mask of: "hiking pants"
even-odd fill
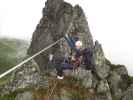
[[[57,72],[58,77],[59,76],[63,76],[63,70],[72,70],[73,68],[73,66],[71,64],[67,63],[62,63],[61,65],[56,68]]]

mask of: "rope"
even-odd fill
[[[58,83],[57,80],[56,82],[51,90],[50,94],[48,96],[48,100],[50,100],[50,98],[52,95],[54,91],[54,90],[56,87]]]
[[[46,47],[37,53],[23,61],[17,65],[7,71],[0,75],[0,80],[2,78],[16,69],[20,67],[24,64],[31,60],[42,53],[43,52],[57,44],[59,41],[63,40],[63,38],[62,38],[58,40],[52,44]]]
[[[0,75],[0,80],[2,78],[16,69],[20,67],[24,64],[31,60],[42,53],[43,52],[57,44],[58,42],[64,39],[64,37],[61,38],[52,44],[46,47],[37,53],[23,61],[17,65],[7,71]],[[71,27],[72,27],[73,18],[72,17],[72,21],[71,21],[69,26],[66,32],[67,35],[68,33],[69,32]]]

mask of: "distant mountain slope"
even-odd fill
[[[4,38],[0,38],[0,73],[4,72],[5,71],[18,63],[25,57],[28,46],[29,46],[27,42],[23,40],[14,39]]]

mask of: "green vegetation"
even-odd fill
[[[8,95],[0,96],[0,100],[15,100],[16,94],[10,94]]]
[[[0,74],[1,74],[7,70],[14,66],[23,60],[26,54],[26,53],[28,46],[27,42],[23,41],[24,40],[12,39],[4,38],[0,38]],[[2,85],[6,83],[7,83],[7,82],[10,77],[9,76],[11,75],[9,75],[1,79],[0,80],[0,85]]]
[[[16,59],[11,57],[12,54],[13,56],[16,51],[14,48],[12,48],[9,46],[0,42],[0,73],[1,73],[13,65],[15,65],[16,61]]]
[[[133,76],[128,76],[128,82],[129,84],[133,84]]]
[[[0,94],[0,100],[15,100],[16,96],[18,93],[22,93],[26,91],[34,91],[34,89],[29,87],[22,89],[18,89],[18,90],[9,94],[8,94],[1,96]]]
[[[13,66],[20,62],[24,56],[26,52],[27,47],[28,47],[27,43],[21,40],[13,39],[2,38],[1,40],[0,38],[0,73],[2,73]]]

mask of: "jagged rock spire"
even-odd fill
[[[83,41],[84,47],[88,47],[93,48],[93,41],[92,36],[89,30],[88,24],[84,13],[82,9],[79,5],[77,5],[74,7],[70,4],[65,2],[62,0],[48,0],[46,3],[44,8],[43,9],[43,15],[33,34],[32,41],[28,51],[29,56],[34,54],[43,48],[47,46],[65,35],[69,28],[70,24],[72,24],[69,30],[69,32],[71,31],[75,31],[81,34],[80,35],[80,36]],[[40,69],[44,70],[46,67],[48,63],[48,53],[51,53],[56,54],[64,50],[61,50],[60,45],[56,45],[56,46],[50,49],[49,48],[47,55],[46,53],[38,56],[38,57],[35,58],[35,60],[38,64],[40,67]]]

